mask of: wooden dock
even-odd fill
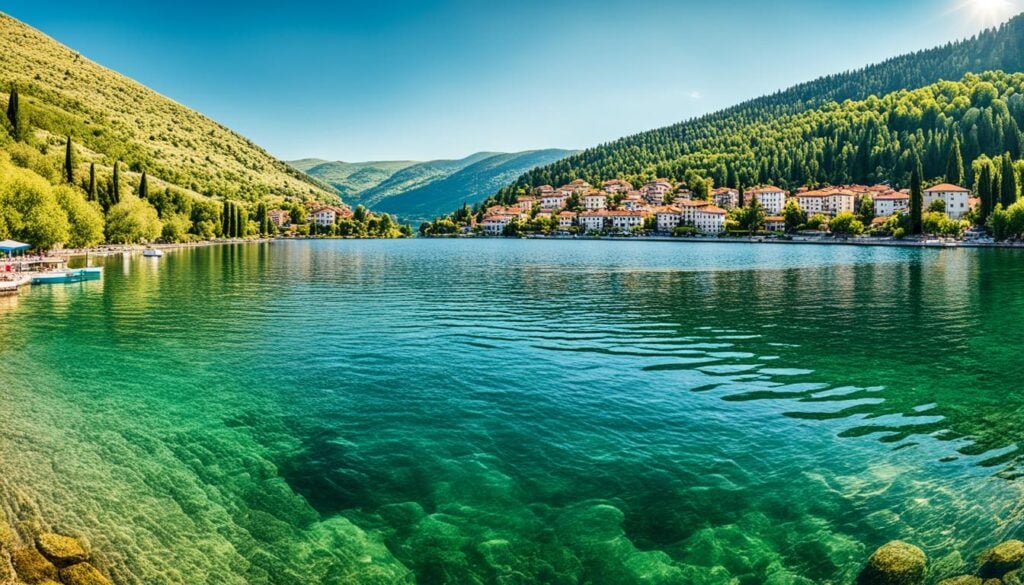
[[[4,280],[0,281],[0,296],[9,296],[16,295],[21,287],[28,285],[31,281],[31,274],[21,273],[13,274],[13,280]]]

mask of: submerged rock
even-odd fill
[[[79,541],[73,538],[53,533],[46,533],[39,536],[36,540],[37,547],[41,553],[58,567],[64,567],[82,562],[88,559],[88,554]]]
[[[979,577],[971,575],[963,575],[961,576],[945,579],[939,582],[938,585],[983,585],[983,580]]]
[[[111,581],[90,564],[82,562],[65,568],[60,571],[60,579],[67,585],[112,585]]]
[[[56,580],[58,575],[57,568],[34,548],[23,548],[11,552],[12,565],[20,579],[31,585]]]
[[[1024,542],[1017,540],[1010,540],[997,545],[981,556],[979,574],[986,578],[1000,578],[1011,571],[1021,568],[1024,563]]]
[[[1002,580],[1005,585],[1024,585],[1024,575],[1021,570],[1014,570],[1004,575]]]
[[[881,547],[872,554],[857,580],[858,585],[919,585],[923,583],[926,575],[927,558],[920,548],[901,541],[893,541]]]

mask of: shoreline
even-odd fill
[[[450,236],[454,239],[512,239],[574,241],[623,241],[666,242],[704,244],[714,243],[731,244],[761,244],[885,247],[921,248],[932,249],[963,248],[1024,249],[1024,243],[953,241],[900,240],[861,238],[840,239],[828,238],[785,239],[766,236],[762,237],[694,237],[648,236],[624,237],[602,236],[529,236],[515,237],[493,236]],[[445,239],[445,237],[427,236],[429,238]]]

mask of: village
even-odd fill
[[[890,220],[909,210],[911,194],[908,189],[896,190],[887,185],[849,185],[816,189],[802,188],[792,193],[773,186],[761,186],[745,190],[724,188],[710,190],[705,198],[699,198],[685,185],[662,179],[651,181],[637,189],[629,182],[619,179],[604,181],[598,189],[582,179],[578,179],[559,188],[543,185],[518,198],[514,205],[489,207],[471,219],[462,231],[490,236],[515,235],[528,231],[531,224],[547,222],[555,234],[596,236],[649,234],[714,236],[756,232],[781,233],[798,229],[819,233],[827,233],[830,221],[843,214],[855,215],[863,226],[863,231],[881,232]],[[923,191],[923,208],[932,212],[940,211],[950,220],[958,223],[980,204],[967,188],[949,184],[939,184]],[[736,215],[756,199],[763,212],[763,221],[752,227],[739,225]],[[787,204],[801,214],[803,222],[786,221]]]

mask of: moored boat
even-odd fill
[[[40,274],[33,276],[31,281],[33,285],[56,284],[62,284],[78,282],[84,280],[84,276],[82,272],[77,270],[66,270]]]
[[[153,257],[157,258],[165,256],[164,255],[163,251],[156,249],[148,248],[143,251],[143,257]]]

